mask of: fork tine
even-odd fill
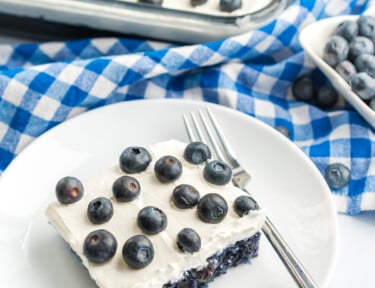
[[[219,126],[216,120],[216,119],[209,108],[210,107],[206,107],[207,115],[208,115],[211,122],[212,126],[216,133],[218,139],[223,149],[226,153],[226,155],[230,163],[235,167],[239,166],[239,164],[235,157],[233,152],[227,140]]]
[[[183,118],[185,126],[188,136],[190,142],[193,142],[197,140],[195,137],[191,126],[187,115],[184,115]]]

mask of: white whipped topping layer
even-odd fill
[[[183,154],[186,144],[173,140],[157,143],[148,148],[153,160],[145,172],[131,175],[139,181],[141,188],[141,193],[138,199],[127,203],[121,203],[116,201],[112,194],[112,184],[119,177],[125,174],[118,166],[96,177],[89,183],[83,183],[85,188],[84,197],[76,203],[68,205],[64,205],[57,202],[51,203],[46,211],[48,219],[74,251],[79,255],[94,281],[102,288],[120,288],[151,287],[160,288],[164,284],[170,281],[178,281],[184,271],[207,264],[206,259],[227,246],[237,241],[251,236],[259,231],[264,221],[264,215],[262,211],[254,211],[243,217],[239,217],[232,208],[234,200],[245,193],[230,183],[223,186],[219,186],[208,183],[203,177],[203,171],[204,165],[193,165],[184,160]],[[155,253],[153,262],[144,268],[137,270],[130,268],[124,261],[122,257],[122,247],[127,239],[142,232],[137,225],[137,215],[140,209],[149,205],[156,206],[165,212],[168,218],[168,224],[166,229],[158,234],[147,236],[153,244]],[[197,215],[196,207],[189,209],[180,209],[174,206],[171,200],[172,191],[178,184],[190,184],[197,188],[201,197],[208,193],[218,193],[226,199],[229,208],[227,216],[221,223],[211,224],[202,222]],[[106,229],[115,235],[118,245],[115,256],[107,262],[99,265],[89,262],[83,254],[83,243],[86,236],[95,229]],[[183,163],[183,172],[180,178],[172,183],[165,184],[158,181],[153,171],[154,163],[163,155],[171,155],[176,157]],[[87,207],[89,202],[100,195],[111,199],[114,209],[114,215],[109,222],[97,225],[91,223],[87,217]],[[193,228],[199,233],[202,243],[201,249],[193,254],[183,253],[176,247],[176,237],[179,231],[187,227]]]
[[[252,13],[261,9],[265,7],[271,3],[271,0],[242,0],[242,8],[238,9],[231,12],[220,11],[219,4],[221,0],[209,0],[204,4],[197,6],[193,7],[190,0],[163,0],[162,7],[170,9],[182,10],[182,11],[199,13],[206,14],[214,16],[237,16]],[[134,2],[138,3],[138,0],[118,0],[124,2]]]

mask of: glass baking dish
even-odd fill
[[[41,19],[51,22],[80,26],[119,33],[176,42],[191,43],[197,43],[220,39],[246,32],[265,24],[273,19],[289,5],[290,0],[243,0],[242,9],[231,12],[223,12],[218,9],[218,0],[208,0],[207,4],[195,7],[190,6],[190,0],[164,0],[162,6],[140,3],[135,0],[13,0],[0,0],[0,13],[31,18]]]

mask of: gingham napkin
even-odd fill
[[[323,175],[328,163],[341,162],[351,169],[351,180],[348,186],[332,192],[338,211],[350,214],[356,214],[363,210],[375,209],[375,183],[374,132],[355,110],[346,105],[328,111],[294,100],[290,90],[290,83],[299,76],[314,71],[315,67],[302,51],[298,41],[298,32],[302,27],[319,19],[342,14],[361,14],[369,3],[365,1],[306,1],[296,1],[274,21],[258,30],[220,41],[198,45],[182,46],[156,42],[114,38],[81,40],[79,41],[8,46],[0,46],[0,174],[27,144],[47,130],[73,116],[94,108],[112,103],[137,99],[164,98],[183,98],[219,103],[255,117],[274,127],[282,125],[290,130],[292,139],[312,160]]]

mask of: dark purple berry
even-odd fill
[[[358,72],[364,72],[368,73],[371,77],[375,77],[375,55],[365,54],[364,54],[357,57],[354,63],[356,68]]]
[[[74,177],[67,176],[58,181],[56,185],[55,191],[57,199],[60,203],[65,204],[70,204],[74,203],[78,201],[83,197],[84,189],[82,184],[81,181]]]
[[[100,197],[93,200],[89,203],[87,211],[87,215],[90,221],[94,224],[100,224],[104,223],[108,221],[112,218],[113,214],[113,206],[111,202],[108,198],[102,197]]]
[[[234,211],[241,217],[244,215],[246,215],[251,211],[259,209],[259,207],[256,201],[252,198],[244,195],[242,196],[237,197],[233,205]]]
[[[164,230],[167,226],[167,217],[165,213],[163,211],[156,207],[152,206],[147,206],[140,210],[138,214],[137,221],[137,223],[139,227],[142,231],[143,233],[151,235],[156,234]]]
[[[83,253],[87,258],[91,262],[99,264],[106,262],[114,256],[117,249],[117,242],[115,238],[111,233],[104,229],[100,229],[92,232],[85,238],[83,245]]]
[[[142,235],[135,235],[128,239],[125,243],[122,250],[122,255],[124,260],[131,268],[136,269],[140,269],[145,267],[151,263],[154,257],[154,249],[152,243],[146,236]]]
[[[190,163],[195,164],[201,164],[211,158],[211,152],[208,146],[205,144],[201,142],[190,142],[186,147],[184,151],[184,159]]]
[[[329,86],[322,86],[318,91],[317,95],[316,96],[316,105],[324,109],[327,108],[332,108],[336,103],[338,99],[338,95],[336,91],[333,87]]]
[[[361,36],[359,36],[350,42],[349,47],[349,58],[355,60],[359,55],[366,54],[374,54],[374,44],[369,38]]]
[[[206,180],[207,181],[213,184],[218,185],[224,185],[230,182],[232,178],[232,171],[231,169],[226,163],[219,160],[213,160],[206,165],[203,171],[203,175]]]
[[[163,1],[164,0],[138,0],[138,2],[143,3],[157,5],[162,5]]]
[[[315,86],[311,77],[307,76],[302,76],[298,78],[292,83],[292,93],[295,99],[298,100],[306,102],[310,101],[313,99],[315,92]]]
[[[219,6],[220,10],[221,11],[228,12],[232,12],[232,11],[240,9],[242,6],[242,0],[220,0]]]
[[[340,76],[347,82],[349,83],[351,79],[357,72],[356,68],[353,63],[347,60],[345,60],[341,62],[335,67],[335,69]]]
[[[336,35],[334,35],[329,39],[324,48],[323,57],[324,61],[328,63],[331,67],[335,67],[341,62],[347,58],[349,53],[349,45],[347,41],[343,37]]]
[[[190,228],[185,228],[179,232],[177,236],[177,241],[176,243],[178,247],[181,251],[186,252],[191,254],[195,252],[200,251],[199,250],[201,246],[201,239],[198,233],[194,230]]]
[[[112,189],[114,196],[118,202],[129,202],[134,200],[139,196],[141,188],[139,182],[133,177],[125,175],[118,178],[113,184]]]
[[[183,168],[181,163],[177,158],[173,156],[167,155],[168,156],[164,156],[157,160],[154,167],[154,171],[156,176],[159,180],[160,182],[165,183],[173,182],[181,176]]]
[[[375,96],[375,79],[371,77],[366,73],[364,72],[360,72],[362,73],[358,73],[352,77],[350,84],[352,89],[361,99],[365,100],[369,100]]]
[[[176,207],[180,208],[181,209],[185,209],[194,207],[198,202],[200,195],[197,189],[191,185],[187,184],[181,184],[176,187],[173,191],[172,198],[172,200]]]
[[[325,171],[325,178],[330,188],[335,189],[340,189],[348,185],[348,184],[350,180],[350,171],[348,167],[341,163],[334,163],[329,165],[328,165]]]
[[[358,36],[358,24],[356,21],[346,20],[342,22],[336,27],[336,28],[334,32],[335,35],[338,35],[343,37],[349,42],[353,40],[354,38]]]
[[[198,203],[197,209],[199,218],[204,222],[214,224],[221,222],[225,217],[228,211],[228,207],[227,203],[224,198],[220,195],[215,193],[211,193],[202,197]]]
[[[119,163],[121,170],[125,172],[126,173],[132,174],[141,172],[145,171],[152,160],[152,158],[148,151],[144,148],[142,147],[135,146],[131,147],[128,147],[124,150],[120,156]]]
[[[191,0],[190,2],[193,7],[199,6],[204,4],[208,1],[206,0]]]
[[[361,15],[358,19],[357,21],[358,25],[359,35],[364,36],[370,38],[373,42],[375,39],[375,18],[371,16],[367,15]]]

